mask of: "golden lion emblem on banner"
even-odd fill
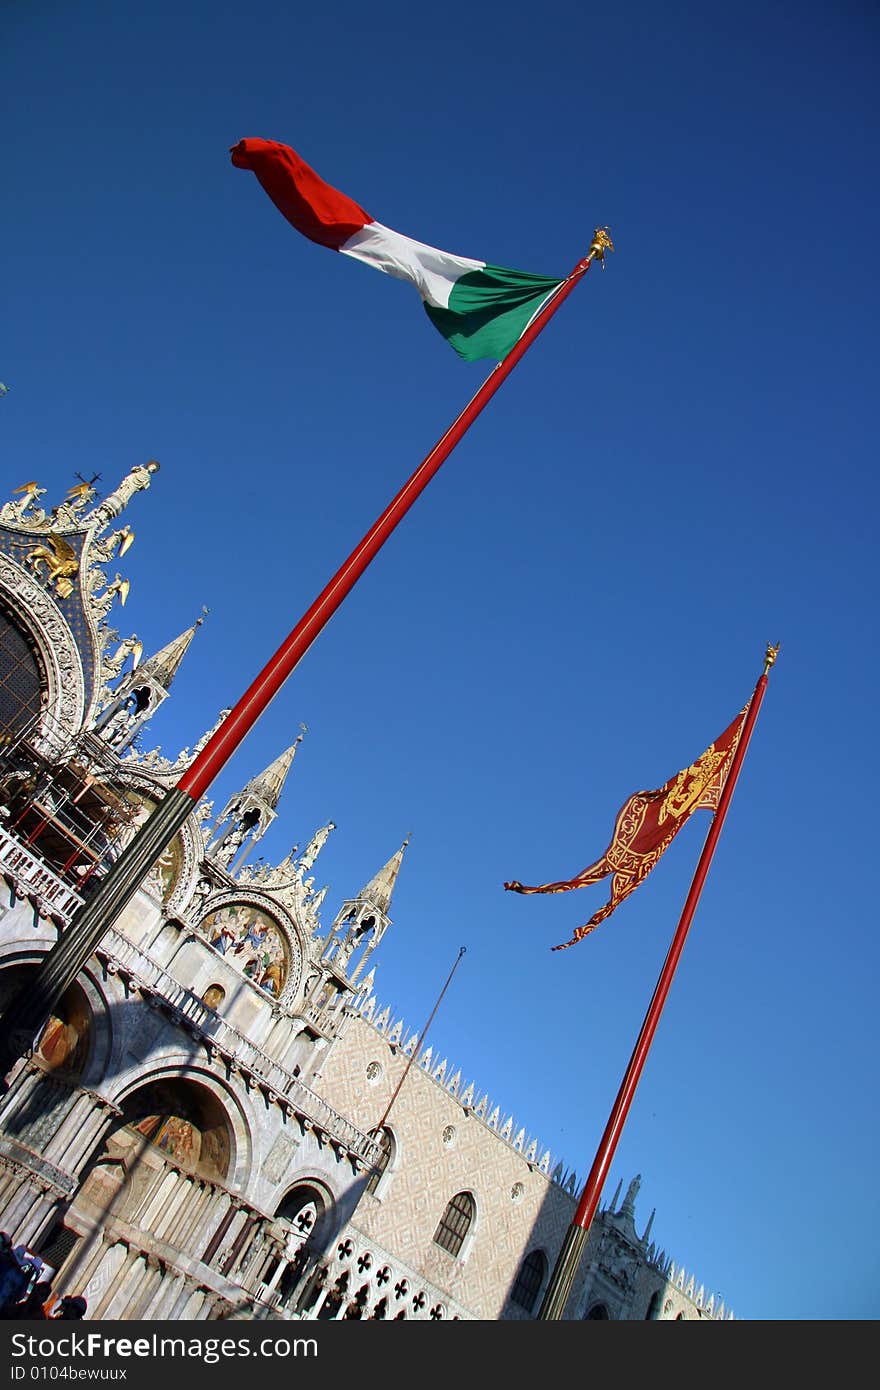
[[[693,810],[712,783],[729,756],[730,750],[720,752],[711,744],[708,750],[692,765],[678,773],[659,810],[658,823],[662,825],[669,816],[679,819]]]

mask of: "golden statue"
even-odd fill
[[[13,490],[13,496],[21,499],[6,503],[0,510],[0,521],[8,521],[26,526],[36,525],[45,519],[45,512],[35,504],[47,491],[35,481],[31,481]]]
[[[121,642],[112,656],[105,655],[102,660],[102,673],[105,683],[118,677],[128,656],[132,657],[132,673],[137,669],[143,650],[143,643],[133,635]]]
[[[774,645],[768,642],[765,655],[764,675],[766,676],[776,661],[780,648],[780,642]]]
[[[45,494],[46,489],[40,487],[36,481],[30,481],[20,487],[13,490],[13,495],[24,494],[27,500],[26,504],[31,502],[37,497]]]
[[[77,574],[79,566],[79,558],[75,550],[57,534],[50,532],[48,536],[48,545],[37,545],[25,557],[26,563],[30,563],[38,576],[42,577],[41,566],[45,565],[47,582],[55,585],[58,596],[63,599],[70,596],[74,589],[73,579]]]
[[[606,226],[595,229],[592,242],[589,249],[589,259],[598,259],[604,270],[605,251],[613,252],[615,248],[610,233],[610,228]]]
[[[105,599],[117,592],[119,596],[120,605],[124,607],[130,588],[130,580],[127,578],[123,579],[117,572],[113,582],[109,584],[102,596]]]
[[[91,483],[83,481],[75,485],[68,490],[65,500],[76,510],[80,509],[96,495]]]

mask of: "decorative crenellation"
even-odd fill
[[[711,1293],[707,1298],[704,1284],[696,1285],[696,1276],[687,1272],[683,1266],[678,1266],[663,1250],[653,1253],[653,1246],[648,1249],[648,1263],[667,1280],[668,1284],[680,1292],[695,1306],[702,1317],[718,1320],[736,1320],[732,1309],[726,1309],[723,1298],[716,1303],[717,1294]]]
[[[416,1053],[416,1065],[441,1089],[459,1101],[466,1113],[479,1120],[536,1170],[546,1175],[555,1185],[572,1194],[578,1192],[577,1175],[572,1169],[569,1173],[559,1161],[551,1168],[553,1157],[550,1150],[542,1146],[537,1138],[529,1135],[525,1127],[518,1126],[513,1114],[507,1114],[484,1093],[477,1098],[478,1088],[473,1080],[464,1085],[461,1069],[450,1064],[446,1058],[439,1059],[430,1045],[418,1052],[420,1042],[418,1032],[411,1032],[401,1017],[393,1020],[391,1008],[387,1005],[379,1009],[374,994],[365,991],[354,998],[351,1008],[383,1037],[390,1047],[399,1049],[404,1056],[411,1057]]]

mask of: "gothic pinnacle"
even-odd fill
[[[389,910],[391,898],[401,866],[404,853],[411,837],[407,836],[398,850],[358,894],[358,899],[368,901],[387,917]]]
[[[149,658],[140,666],[140,675],[151,675],[163,689],[168,691],[198,628],[204,623],[204,616],[200,616],[195,623]]]
[[[304,736],[300,733],[292,745],[286,749],[259,775],[249,781],[243,791],[259,798],[274,811],[277,806],[298,746]]]

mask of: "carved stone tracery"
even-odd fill
[[[36,644],[46,680],[43,711],[44,721],[41,733],[46,752],[57,751],[80,731],[85,713],[85,677],[81,657],[70,629],[53,600],[45,590],[12,560],[0,553],[0,589],[17,623],[31,634]]]

